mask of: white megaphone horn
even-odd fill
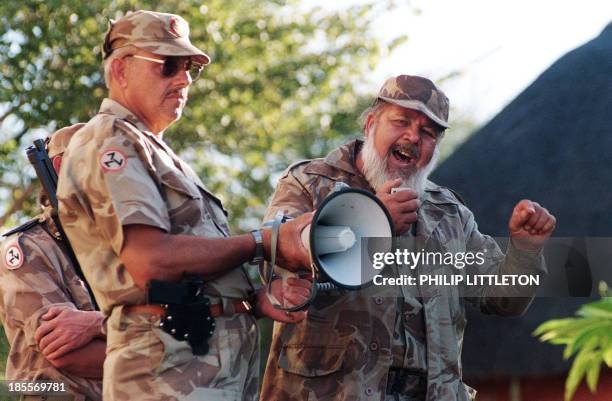
[[[349,289],[359,289],[369,285],[380,271],[374,268],[363,238],[389,239],[387,243],[373,242],[376,247],[391,248],[391,240],[394,230],[390,215],[383,203],[373,194],[364,190],[351,188],[344,184],[337,185],[318,207],[310,224],[301,232],[301,240],[311,256],[312,280],[311,297],[301,305],[286,307],[280,304],[272,295],[270,284],[267,291],[274,307],[287,311],[295,311],[304,309],[313,301],[318,291],[328,291],[336,288]],[[281,215],[263,226],[272,226],[273,237],[278,234],[280,224],[291,217]],[[276,250],[273,240],[272,251],[273,257],[268,269],[267,278],[271,280],[281,278],[274,273],[274,257]]]
[[[381,201],[374,195],[363,190],[348,188],[332,192],[319,206],[313,217],[311,225],[302,232],[302,241],[306,248],[310,250],[311,259],[318,270],[327,279],[338,287],[346,289],[359,289],[369,284],[380,271],[373,268],[366,249],[362,245],[362,238],[377,237],[391,238],[393,233],[393,224],[389,213]]]

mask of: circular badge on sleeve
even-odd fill
[[[24,261],[24,256],[19,244],[16,242],[6,247],[3,255],[3,259],[5,267],[10,270],[15,270],[21,267]]]
[[[104,171],[117,172],[123,169],[127,164],[127,157],[121,150],[117,149],[106,149],[101,155],[99,161],[100,165]]]

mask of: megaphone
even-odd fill
[[[363,238],[391,238],[394,231],[391,216],[382,202],[372,193],[359,189],[352,189],[345,184],[337,185],[333,191],[329,194],[317,209],[309,226],[302,231],[301,240],[311,255],[311,276],[312,282],[311,297],[301,305],[289,307],[280,304],[272,295],[271,285],[268,286],[268,296],[275,308],[287,311],[304,310],[314,299],[318,291],[326,291],[338,288],[354,290],[369,285],[380,271],[374,268],[367,249],[362,242]],[[267,275],[269,280],[281,278],[274,273],[276,249],[275,237],[279,231],[279,225],[291,218],[280,214],[272,221],[264,224],[264,226],[272,226],[272,258]],[[390,241],[382,247],[391,248]]]
[[[331,193],[318,208],[313,217],[311,225],[302,231],[302,241],[310,253],[312,261],[323,279],[327,279],[336,286],[345,289],[359,289],[371,283],[373,279],[381,271],[374,269],[369,260],[368,251],[362,242],[362,238],[375,237],[391,238],[394,231],[390,215],[383,203],[375,195],[360,189],[346,188]]]

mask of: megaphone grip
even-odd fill
[[[315,297],[317,291],[315,267],[311,262],[311,272],[313,285],[311,291],[311,296],[304,304],[293,307],[286,307],[279,302],[279,300],[274,297],[272,293],[272,280],[281,278],[275,276],[274,271],[276,260],[276,256],[279,233],[280,233],[280,225],[283,223],[284,219],[282,215],[277,215],[272,225],[271,248],[271,255],[268,273],[268,277],[267,294],[274,308],[288,312],[292,312],[306,309]]]
[[[314,236],[315,242],[315,248],[317,256],[332,253],[343,252],[353,247],[356,241],[356,236],[349,226],[334,226],[316,225]]]
[[[317,291],[322,292],[330,291],[340,288],[330,282],[326,282],[324,283],[316,283],[316,287]]]

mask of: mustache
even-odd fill
[[[167,89],[164,93],[164,98],[169,96],[172,95],[176,94],[183,98],[187,99],[187,93],[184,87],[176,87],[178,88],[173,88]]]
[[[399,151],[406,154],[409,154],[411,158],[415,159],[419,159],[420,155],[420,153],[419,149],[417,145],[408,143],[409,144],[396,144],[391,147],[389,153],[391,153],[394,151]]]

